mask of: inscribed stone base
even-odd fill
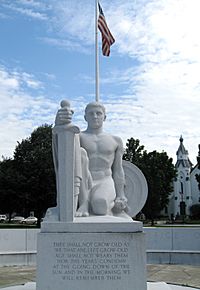
[[[94,290],[147,290],[146,277],[146,259],[144,237],[144,233],[140,232],[130,233],[131,232],[120,233],[53,233],[41,232],[38,236],[37,274],[37,290]]]

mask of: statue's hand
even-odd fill
[[[115,200],[115,209],[116,209],[120,211],[126,210],[127,206],[128,207],[127,199],[124,195],[124,197],[117,197]]]
[[[57,113],[55,121],[55,125],[63,125],[71,123],[73,112],[69,107],[64,107],[60,109],[59,109]]]

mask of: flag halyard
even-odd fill
[[[105,17],[102,9],[99,3],[98,4],[99,12],[98,23],[98,27],[101,33],[102,39],[102,52],[104,56],[109,56],[110,54],[110,47],[115,41],[115,40],[110,31],[107,25]]]

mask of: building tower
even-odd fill
[[[192,167],[192,164],[188,156],[188,152],[185,148],[183,144],[183,138],[181,135],[179,139],[180,143],[179,147],[176,153],[177,157],[177,161],[175,165],[175,166],[177,170],[177,177],[174,181],[174,193],[173,200],[174,198],[173,206],[174,204],[173,213],[175,215],[190,215],[190,207],[192,204],[192,199],[191,186],[190,175]]]

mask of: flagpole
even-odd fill
[[[98,0],[95,0],[96,7],[95,12],[96,10],[95,15],[95,69],[96,85],[96,96],[95,98],[96,102],[99,102],[99,62],[98,39]]]

